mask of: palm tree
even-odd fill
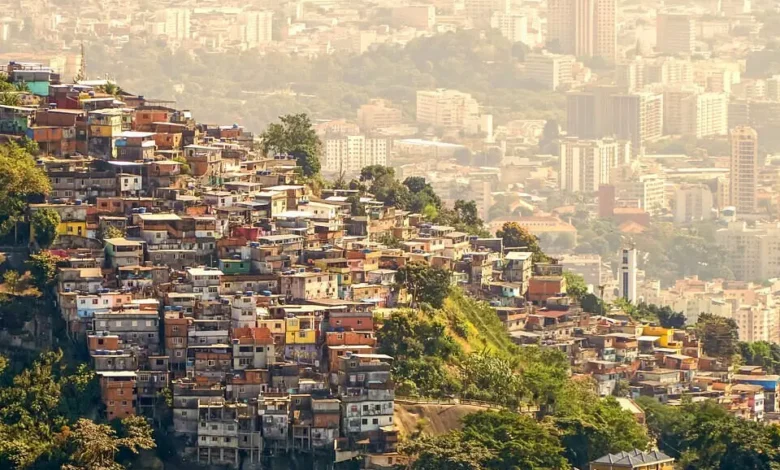
[[[115,97],[123,93],[123,90],[116,84],[112,82],[108,81],[103,85],[99,87],[98,86],[98,90],[104,93]]]
[[[28,85],[25,81],[15,82],[14,87],[15,91],[23,92],[27,92],[30,91]]]
[[[21,102],[19,95],[15,93],[3,92],[0,95],[0,105],[9,106],[20,106]]]

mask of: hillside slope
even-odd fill
[[[461,420],[466,415],[489,409],[485,407],[461,404],[451,405],[445,404],[423,403],[416,404],[400,401],[396,401],[394,409],[394,422],[399,429],[402,435],[408,436],[417,430],[419,424],[422,424],[423,430],[429,435],[440,435],[462,427]]]

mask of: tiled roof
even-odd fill
[[[594,461],[591,463],[606,463],[610,464],[614,467],[623,468],[634,468],[651,464],[664,463],[673,461],[673,458],[657,450],[646,452],[636,449],[629,452],[622,452],[614,454],[609,454]]]

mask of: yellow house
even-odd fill
[[[590,463],[590,470],[674,470],[674,459],[659,451],[653,451],[645,452],[636,449],[629,452],[622,452],[615,454],[609,454]]]
[[[288,345],[316,344],[316,333],[314,326],[315,316],[308,316],[304,316],[290,317],[286,319],[286,323],[285,344]]]
[[[77,236],[86,237],[87,231],[87,225],[86,221],[61,221],[57,228],[57,235],[70,235]]]
[[[87,215],[88,205],[79,203],[63,204],[29,204],[30,215],[43,208],[57,212],[60,218],[60,222],[56,229],[57,235],[62,236],[68,235],[73,236],[87,237]],[[35,234],[32,225],[30,228],[30,237],[34,240]]]
[[[286,321],[279,319],[264,319],[262,320],[258,320],[257,324],[259,328],[266,327],[271,331],[272,335],[285,335],[286,327]]]
[[[644,336],[655,336],[659,337],[659,345],[663,348],[674,348],[678,346],[674,340],[674,329],[669,329],[658,326],[644,326],[642,334]]]
[[[89,137],[114,137],[118,135],[122,132],[122,118],[121,111],[114,109],[108,109],[91,112],[89,116]]]

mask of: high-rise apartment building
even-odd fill
[[[695,19],[690,15],[682,13],[659,13],[657,16],[657,33],[656,48],[659,53],[674,54],[690,54],[694,52],[695,48]]]
[[[417,91],[416,118],[419,123],[446,128],[465,128],[472,122],[479,119],[479,103],[469,94],[455,90],[439,89],[431,91]]]
[[[633,201],[642,209],[646,212],[652,215],[659,215],[664,211],[667,205],[666,190],[666,184],[663,176],[655,174],[644,174],[646,175],[635,176],[629,179],[615,184],[617,197],[622,201]]]
[[[325,153],[322,168],[323,172],[339,173],[343,172],[349,175],[358,174],[362,168],[372,165],[387,165],[388,149],[387,139],[367,137],[363,135],[350,135],[329,138],[325,138],[324,145]]]
[[[562,53],[571,54],[581,57],[598,57],[612,63],[616,57],[616,0],[548,0],[548,43],[557,45]]]
[[[764,341],[771,343],[776,343],[780,338],[778,327],[778,316],[779,312],[777,308],[758,305],[742,305],[735,308],[732,315],[734,320],[738,327],[739,341],[749,342]]]
[[[526,75],[527,78],[550,90],[557,90],[561,88],[567,88],[573,83],[573,75],[572,68],[575,61],[574,56],[542,52],[544,53],[530,54],[525,59]]]
[[[611,101],[614,134],[618,139],[631,141],[634,149],[642,149],[646,144],[662,137],[663,133],[663,95],[659,93],[647,92],[635,92],[613,95]]]
[[[246,13],[246,42],[249,47],[254,47],[272,42],[272,37],[273,11],[266,10],[264,11],[251,11]]]
[[[766,99],[772,101],[780,101],[780,75],[774,75],[766,80]]]
[[[702,93],[695,89],[678,89],[664,90],[664,133],[691,136],[699,138],[721,135],[726,135],[728,122],[728,99],[726,95],[721,93]]]
[[[618,85],[628,91],[641,90],[647,86],[655,84],[670,85],[685,85],[693,83],[693,69],[690,61],[674,57],[665,56],[652,58],[637,57],[629,61],[619,63],[616,68]]]
[[[675,190],[674,219],[675,223],[684,223],[701,220],[708,220],[713,217],[714,197],[712,192],[709,186],[705,184],[684,184]]]
[[[402,110],[392,107],[392,103],[386,100],[380,99],[374,99],[365,104],[361,105],[357,112],[357,124],[363,131],[393,126],[402,123]]]
[[[621,163],[621,144],[613,139],[583,140],[575,138],[565,138],[560,143],[560,154],[559,183],[561,191],[595,193],[601,185],[609,184],[611,169]]]
[[[780,277],[780,224],[767,224],[757,223],[755,227],[748,227],[745,221],[732,221],[727,227],[716,231],[716,240],[721,249],[726,253],[726,263],[737,281],[754,281]]]
[[[191,11],[186,8],[169,8],[161,11],[162,19],[164,27],[164,34],[171,39],[189,39],[191,36]]]
[[[758,135],[754,129],[749,127],[735,127],[730,133],[731,152],[730,169],[730,204],[736,208],[737,213],[757,213],[758,165]]]
[[[587,91],[567,93],[567,135],[590,139],[614,136],[614,118],[612,114],[612,96],[619,92],[619,87],[612,85],[590,87]]]
[[[526,16],[521,14],[500,12],[495,12],[491,18],[491,27],[500,31],[503,37],[513,43],[520,42],[528,45],[528,20]]]

